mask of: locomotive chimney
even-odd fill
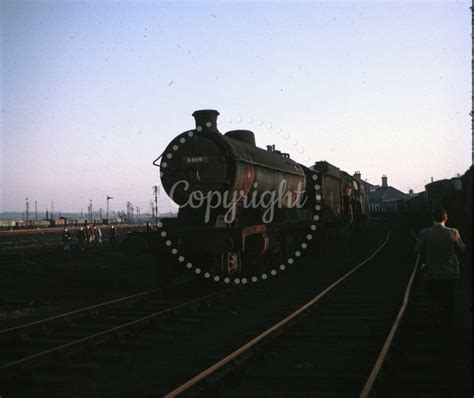
[[[196,128],[200,127],[199,131],[205,131],[210,132],[219,133],[217,126],[217,119],[219,112],[215,110],[198,110],[191,115],[195,118]]]
[[[386,187],[388,186],[387,181],[387,176],[384,174],[382,177],[382,187]]]

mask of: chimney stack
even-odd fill
[[[388,186],[387,181],[387,176],[384,174],[382,177],[382,187],[386,187]]]
[[[357,179],[361,180],[361,173],[360,171],[356,171],[354,174],[354,177]]]
[[[217,126],[217,119],[219,112],[215,110],[198,110],[191,115],[195,118],[196,126],[197,131],[205,131],[210,132],[219,133]]]

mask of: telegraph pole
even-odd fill
[[[136,209],[137,213],[137,222],[140,223],[140,209],[137,205]]]
[[[54,208],[54,201],[51,201],[51,212],[50,216],[51,220],[55,219],[53,218]]]
[[[114,198],[108,195],[106,196],[107,206],[107,221],[109,218],[109,201]]]
[[[29,202],[27,197],[26,199],[26,220],[27,224],[29,220]]]
[[[35,221],[37,221],[37,202],[35,199]]]
[[[154,214],[154,218],[155,226],[158,222],[158,203],[157,199],[159,191],[159,188],[156,184],[153,188],[155,204]]]

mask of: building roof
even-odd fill
[[[369,202],[375,202],[379,201],[381,202],[385,202],[397,200],[407,197],[408,195],[390,186],[386,187],[377,187],[369,189]]]
[[[363,180],[363,182],[366,186],[370,188],[377,187],[379,186],[370,183],[366,180]]]
[[[376,187],[374,188],[369,190],[369,199],[372,200],[381,200],[386,193],[388,189],[388,187]]]

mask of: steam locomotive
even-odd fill
[[[179,205],[178,218],[162,219],[157,230],[130,234],[127,244],[130,251],[138,247],[151,253],[162,276],[169,261],[162,261],[165,255],[174,256],[180,262],[211,279],[231,281],[265,271],[273,264],[291,264],[306,251],[326,237],[363,222],[367,214],[367,191],[363,181],[324,161],[317,162],[311,167],[307,167],[292,160],[289,155],[276,150],[273,144],[264,149],[256,146],[254,132],[246,130],[234,130],[221,134],[217,127],[217,110],[200,110],[193,113],[196,127],[177,136],[171,141],[162,154],[153,164],[160,167],[162,186],[173,201]]]

